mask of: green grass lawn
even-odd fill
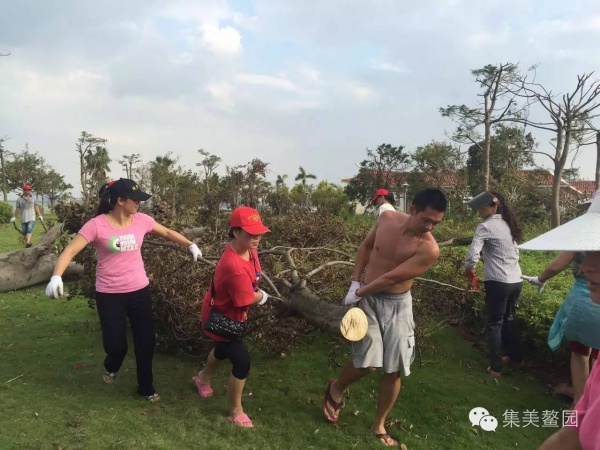
[[[13,224],[0,224],[0,253],[24,248],[24,240],[18,231],[14,228]],[[38,219],[36,221],[33,232],[32,240],[33,246],[41,240],[44,230],[42,225]],[[44,214],[44,221],[52,221],[56,223],[56,216],[52,214]],[[21,225],[19,219],[17,219],[16,225],[19,230],[21,229]]]
[[[328,378],[336,375],[349,356],[349,346],[333,338],[319,334],[304,338],[299,346],[285,355],[269,355],[253,350],[252,369],[246,386],[244,405],[257,428],[250,430],[237,429],[226,421],[227,406],[224,387],[229,368],[224,366],[214,381],[215,395],[204,400],[197,396],[191,378],[201,366],[203,359],[181,355],[157,354],[155,360],[155,384],[163,399],[160,404],[150,404],[135,394],[135,364],[131,347],[116,385],[106,385],[101,378],[103,354],[100,331],[96,314],[83,299],[51,301],[43,296],[43,286],[0,295],[0,449],[120,449],[140,448],[163,449],[347,449],[384,448],[370,435],[369,428],[375,404],[378,375],[363,379],[352,387],[337,426],[325,423],[320,410],[324,388]],[[564,404],[546,394],[544,386],[523,374],[508,370],[497,383],[484,373],[485,358],[451,328],[442,328],[421,343],[422,367],[416,359],[411,376],[405,379],[399,401],[392,411],[388,431],[411,449],[534,449],[557,428],[528,427],[510,428],[503,426],[503,414],[508,408],[522,413],[526,410],[560,410]],[[495,433],[471,427],[467,414],[475,406],[486,407],[500,422]]]

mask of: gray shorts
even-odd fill
[[[364,311],[368,320],[368,330],[366,336],[360,341],[352,343],[353,362],[354,368],[383,367],[384,373],[393,373],[398,372],[407,377],[410,373],[410,366],[415,357],[415,347],[414,324],[412,308],[412,297],[410,291],[402,294],[387,294],[381,293],[373,295],[367,295],[358,303],[358,307]]]

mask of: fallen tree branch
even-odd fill
[[[451,288],[457,290],[470,293],[481,292],[479,291],[466,289],[445,283],[440,282],[435,280],[418,277],[415,278],[415,280],[427,282]]]
[[[290,253],[295,250],[311,252],[314,251],[324,251],[341,254],[351,259],[354,257],[340,250],[334,249],[327,247],[292,247],[280,246],[276,246],[271,248],[274,250],[285,249],[290,251]]]
[[[0,292],[6,292],[31,286],[39,283],[46,282],[52,275],[56,261],[58,257],[54,250],[56,240],[61,236],[61,227],[56,225],[43,235],[42,240],[37,244],[31,247],[0,254]],[[66,276],[83,274],[83,266],[76,264],[73,261],[63,275]]]
[[[26,373],[24,373],[20,375],[9,380],[4,383],[5,384],[7,384],[20,378],[28,374]]]
[[[144,241],[144,243],[156,246],[159,246],[176,250],[180,252],[188,254],[188,250],[184,247],[176,244],[166,243],[148,239]],[[198,257],[198,261],[210,266],[215,266],[216,264],[205,258],[209,258],[213,259],[213,257]]]
[[[307,279],[316,274],[327,267],[335,265],[345,265],[349,266],[354,267],[355,263],[354,262],[340,261],[330,261],[323,264],[310,272],[303,277]]]
[[[282,296],[278,289],[276,287],[269,278],[263,271],[262,274],[262,278],[266,281],[276,294],[279,298],[280,297]]]
[[[446,241],[440,242],[438,244],[439,247],[450,246],[466,246],[471,244],[473,237],[471,236],[472,237],[454,238],[450,239]]]
[[[276,255],[283,256],[286,260],[287,263],[290,268],[292,279],[292,286],[299,285],[301,282],[296,265],[290,253],[294,249],[284,251],[271,249],[269,250],[264,250],[258,253],[261,255]]]
[[[156,240],[147,240],[144,242],[152,245],[161,246],[166,248],[170,248],[187,254],[189,252],[186,248],[176,244],[154,241]],[[217,264],[208,259],[218,260],[218,257],[211,257],[207,256],[198,258],[198,261],[213,267]],[[282,295],[266,274],[262,271],[262,276],[269,285],[271,287],[278,297],[281,297]],[[178,268],[176,270],[182,267],[181,266]]]

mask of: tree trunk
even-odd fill
[[[556,164],[555,166],[551,196],[551,228],[557,228],[560,224],[560,198],[561,180],[562,170]]]
[[[321,330],[334,334],[339,334],[339,323],[349,308],[331,303],[323,302],[307,288],[303,287],[292,290],[288,298],[290,308],[296,313],[308,322]]]
[[[358,311],[357,309],[322,301],[306,287],[297,287],[291,291],[287,298],[290,309],[309,323],[322,331],[344,337],[350,340],[357,340],[362,339],[366,333],[368,325],[366,318],[356,321],[347,321],[348,316]],[[342,322],[345,326],[341,327]]]
[[[600,132],[597,132],[596,137],[597,157],[596,162],[595,183],[595,191],[599,190],[600,188]]]
[[[485,165],[484,172],[484,190],[488,191],[490,187],[490,160],[491,138],[491,125],[489,119],[490,118],[486,118],[485,125],[484,148],[484,161]]]
[[[551,202],[551,227],[556,229],[560,224],[560,194],[562,174],[568,153],[569,138],[568,129],[567,127],[567,133],[562,132],[565,128],[561,125],[557,124],[556,148],[555,157],[553,158],[554,166],[553,182],[552,186]]]
[[[52,275],[55,264],[58,256],[52,252],[54,243],[61,233],[61,224],[58,224],[47,232],[40,243],[30,248],[7,253],[0,253],[0,292],[5,292],[23,288],[48,281]],[[76,275],[81,275],[83,272],[83,267],[76,264],[71,264],[65,273],[65,276]]]
[[[3,201],[7,203],[7,191],[8,193],[7,186],[5,168],[4,151],[3,144],[2,146],[2,141],[0,141],[0,164],[2,171],[2,179]]]

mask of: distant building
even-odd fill
[[[562,194],[574,200],[582,202],[591,198],[596,190],[594,180],[583,180],[567,181],[562,178],[561,183]],[[407,207],[404,203],[410,201],[404,198],[409,177],[411,172],[394,172],[389,175],[387,189],[394,194],[397,201],[395,205],[397,210],[406,211]],[[448,192],[452,192],[459,186],[464,185],[464,180],[456,173],[442,173],[435,176],[426,175],[423,180],[427,184],[438,187]],[[551,189],[553,184],[554,179],[553,172],[548,169],[521,170],[522,175],[534,177],[535,182],[538,187]],[[366,209],[364,205],[357,203],[355,210],[356,214],[362,214]],[[349,183],[353,178],[342,178],[341,183]],[[468,196],[465,201],[470,200]]]

